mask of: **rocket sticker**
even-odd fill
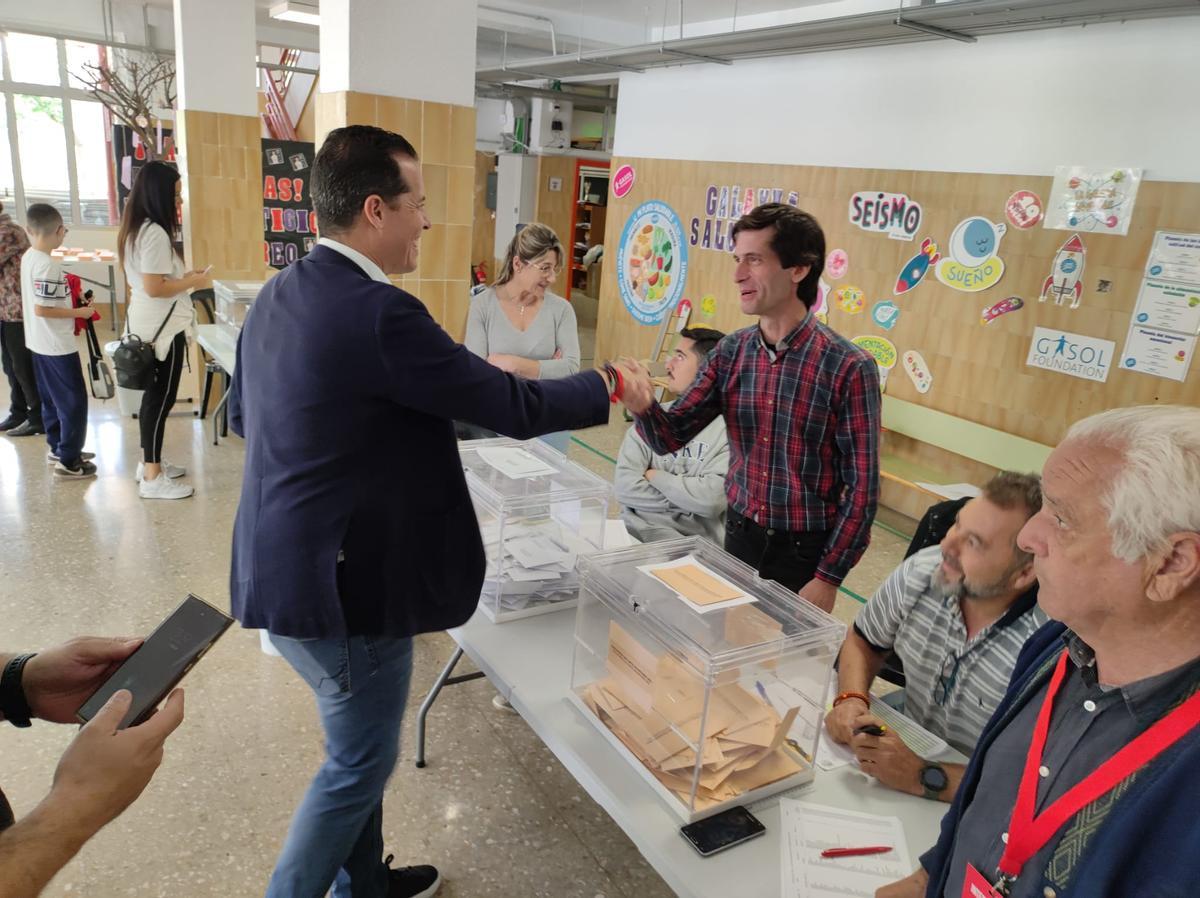
[[[894,295],[901,295],[915,288],[923,279],[931,267],[939,261],[940,257],[937,246],[931,239],[927,238],[922,242],[920,251],[906,263],[897,280],[894,290]]]
[[[1056,305],[1062,305],[1066,298],[1071,297],[1070,309],[1079,308],[1083,288],[1082,281],[1086,250],[1078,234],[1073,234],[1060,248],[1054,259],[1050,276],[1045,279],[1038,302],[1044,302],[1053,296]]]

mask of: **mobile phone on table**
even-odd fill
[[[231,617],[202,599],[190,594],[143,642],[77,711],[77,720],[87,724],[117,691],[127,688],[133,695],[131,706],[119,725],[119,729],[144,722],[184,676],[228,628],[234,622]]]
[[[718,814],[684,826],[680,830],[681,834],[701,856],[707,857],[765,834],[765,826],[743,806],[736,806]]]

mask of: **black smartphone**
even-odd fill
[[[234,621],[230,616],[196,596],[189,595],[145,640],[77,711],[77,719],[86,724],[119,689],[128,689],[134,696],[129,710],[119,725],[120,729],[142,723]]]
[[[680,830],[681,834],[701,856],[707,857],[752,839],[765,833],[765,826],[743,806],[736,806],[718,814],[684,826]]]

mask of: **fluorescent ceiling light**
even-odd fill
[[[969,34],[919,22],[914,21],[897,16],[894,21],[895,25],[939,37],[967,43],[976,43],[978,38]]]
[[[274,19],[316,26],[320,25],[320,15],[316,6],[290,0],[273,5],[270,9],[269,16]]]

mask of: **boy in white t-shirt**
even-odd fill
[[[31,245],[21,260],[21,278],[26,344],[33,357],[35,374],[42,397],[43,420],[49,446],[48,460],[55,464],[55,475],[69,479],[95,476],[96,466],[90,461],[92,454],[81,451],[86,433],[88,399],[74,334],[74,319],[91,317],[93,311],[87,305],[74,309],[60,264],[49,255],[64,242],[66,231],[61,214],[51,205],[39,203],[29,206],[26,215],[26,227]]]

